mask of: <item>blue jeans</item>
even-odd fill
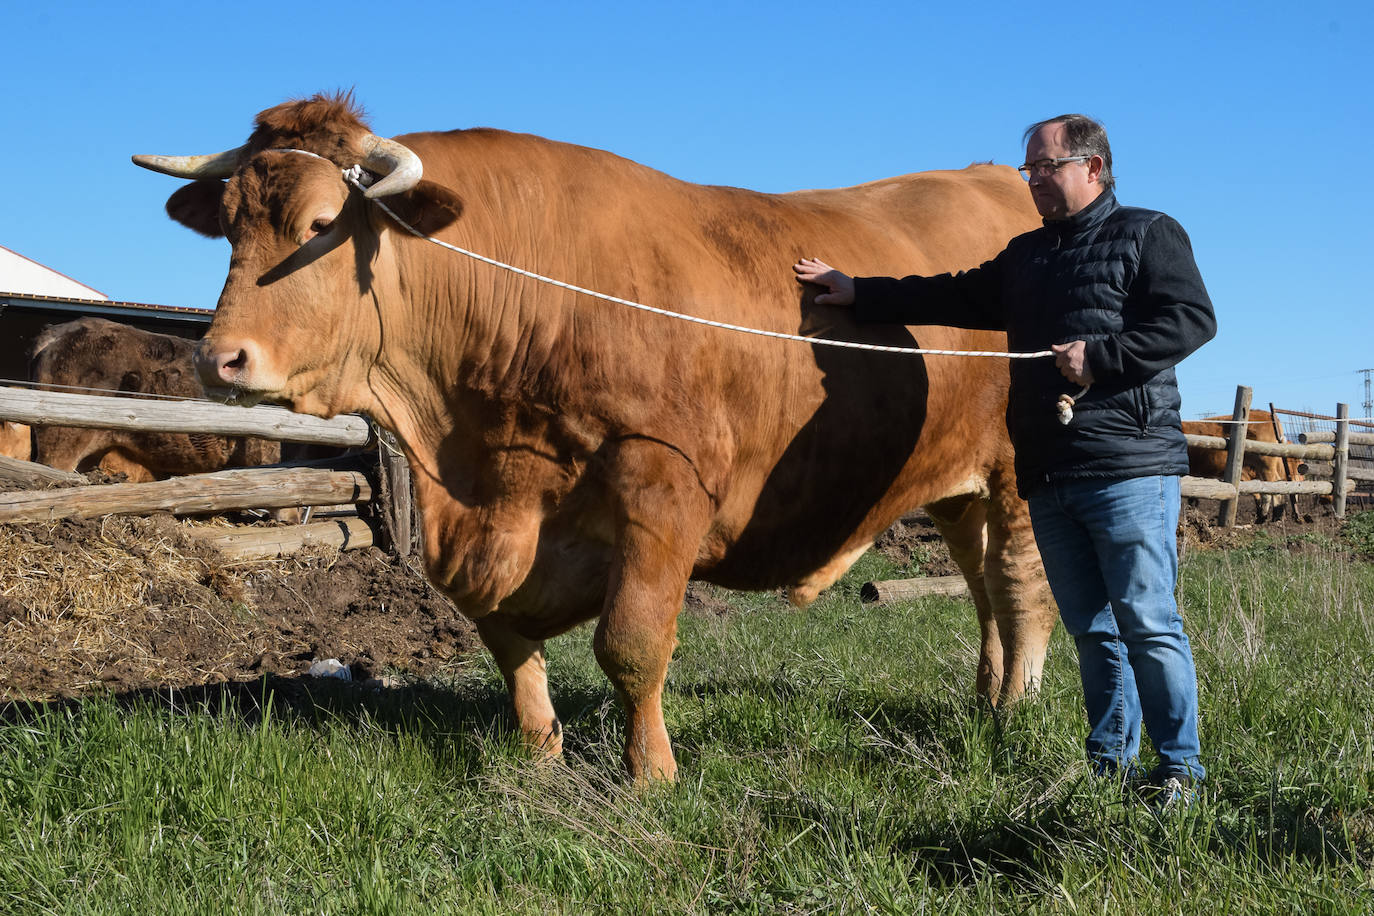
[[[1185,775],[1200,781],[1206,773],[1200,761],[1197,684],[1192,654],[1175,601],[1178,562],[1176,536],[1180,505],[1179,477],[1154,476],[1121,480],[1064,480],[1042,484],[1029,499],[1032,524],[1050,586],[1066,628],[1076,641],[1090,731],[1085,744],[1089,758],[1100,775],[1136,766],[1142,722],[1160,758],[1158,777]]]

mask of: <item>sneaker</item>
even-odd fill
[[[1152,780],[1150,785],[1144,790],[1144,797],[1151,807],[1160,812],[1190,809],[1198,800],[1198,790],[1192,778],[1186,775],[1166,775],[1161,782],[1156,783]]]

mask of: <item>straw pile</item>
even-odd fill
[[[37,699],[78,693],[97,686],[116,688],[138,684],[211,683],[228,678],[248,644],[263,642],[240,574],[225,566],[216,552],[188,538],[172,517],[109,517],[91,521],[66,520],[48,525],[0,525],[0,697]]]
[[[76,696],[95,690],[121,692],[249,681],[271,673],[301,678],[313,660],[334,657],[348,665],[357,679],[399,672],[428,677],[460,663],[477,645],[474,629],[414,568],[377,550],[348,551],[319,548],[275,560],[233,561],[186,533],[188,526],[230,526],[223,520],[188,523],[163,515],[63,521],[44,525],[0,525],[0,702]]]

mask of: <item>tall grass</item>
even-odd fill
[[[551,642],[551,678],[566,734],[565,764],[532,765],[512,738],[501,679],[483,656],[467,660],[445,681],[379,692],[333,683],[248,685],[236,690],[94,698],[78,703],[12,708],[0,730],[0,913],[832,913],[1367,913],[1374,909],[1374,692],[1374,565],[1352,561],[1332,544],[1262,541],[1240,550],[1188,553],[1179,592],[1199,668],[1208,790],[1191,812],[1161,816],[1087,773],[1082,758],[1083,708],[1072,644],[1057,630],[1040,695],[998,715],[973,700],[977,629],[968,603],[940,598],[873,608],[859,603],[858,584],[893,571],[874,553],[810,610],[797,613],[775,596],[719,593],[730,614],[685,616],[664,702],[681,769],[679,785],[641,792],[619,779],[621,719],[583,628]]]

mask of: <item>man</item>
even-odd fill
[[[1196,673],[1174,597],[1177,574],[1176,530],[1180,505],[1179,477],[1189,470],[1174,365],[1215,335],[1215,316],[1183,229],[1164,213],[1119,206],[1113,191],[1112,158],[1105,131],[1098,122],[1077,114],[1055,117],[1028,128],[1024,176],[1044,226],[1013,239],[997,257],[972,270],[932,277],[852,278],[815,259],[805,259],[793,266],[799,281],[826,287],[816,304],[854,307],[857,320],[1006,330],[1011,351],[1053,350],[1054,358],[1012,360],[1008,423],[1016,454],[1019,490],[1028,503],[1046,573],[1065,625],[1077,644],[1090,730],[1085,747],[1096,773],[1135,781],[1142,720],[1161,761],[1148,780],[1162,802],[1189,801],[1205,772],[1199,756]],[[1055,406],[1064,394],[1076,399],[1069,423],[1062,424]]]

